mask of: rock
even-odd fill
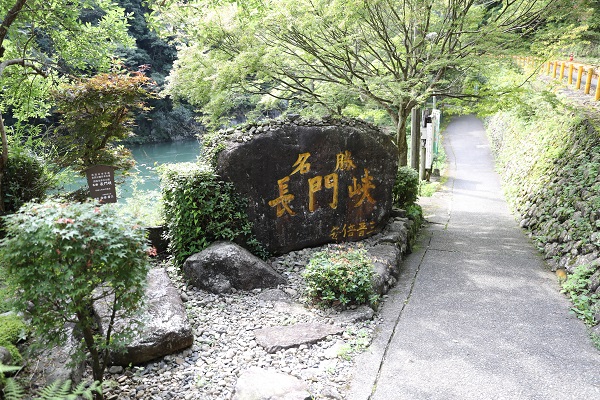
[[[599,287],[600,289],[600,268],[598,268],[591,276],[589,279],[588,288],[589,292],[595,292]]]
[[[303,344],[312,344],[324,339],[328,336],[342,333],[343,329],[334,325],[314,323],[295,324],[294,325],[269,327],[256,330],[254,332],[257,343],[269,353],[274,353],[280,350],[299,346]]]
[[[0,363],[5,365],[9,365],[12,360],[12,358],[11,354],[8,350],[7,348],[0,346]]]
[[[369,320],[373,319],[375,313],[373,309],[366,305],[362,305],[354,309],[344,310],[335,318],[338,323],[343,324],[355,323]]]
[[[392,202],[391,194],[397,170],[397,149],[389,137],[372,125],[356,121],[350,127],[348,121],[338,124],[333,119],[327,123],[299,125],[291,123],[273,127],[270,131],[254,135],[247,143],[227,142],[224,150],[219,153],[216,168],[218,174],[223,180],[232,182],[238,192],[249,200],[247,212],[257,238],[272,253],[281,254],[294,250],[333,242],[361,240],[379,232],[385,225],[391,212]]]
[[[230,242],[216,242],[201,252],[191,256],[184,262],[183,271],[185,277],[193,286],[215,293],[228,293],[233,289],[250,290],[258,288],[266,288],[275,287],[286,282],[285,278],[266,263],[238,245]]]
[[[111,366],[108,370],[109,373],[112,374],[119,374],[123,373],[124,370],[122,366]]]
[[[311,315],[311,312],[301,304],[287,301],[277,301],[273,303],[273,309],[279,312],[283,315]]]
[[[297,378],[286,374],[256,367],[243,371],[237,381],[232,399],[235,400],[311,400],[312,397],[308,390],[308,385]]]
[[[408,227],[408,220],[403,218],[398,218],[398,219],[391,221],[375,242],[377,244],[387,244],[398,245],[403,253],[407,248],[409,230]]]
[[[292,301],[289,295],[282,290],[278,289],[268,289],[261,292],[259,296],[258,295],[259,300],[265,301],[276,302],[290,302]]]
[[[116,365],[127,366],[131,364],[136,365],[173,353],[193,345],[193,336],[192,329],[187,317],[186,311],[178,291],[170,280],[165,270],[161,268],[149,270],[147,286],[144,297],[144,307],[139,316],[128,320],[119,319],[114,327],[116,332],[122,331],[124,327],[140,325],[134,328],[135,333],[132,340],[127,343],[124,352],[111,354],[111,364]],[[99,301],[94,304],[94,310],[101,321],[102,333],[107,328],[108,308],[105,301]]]
[[[373,288],[376,294],[382,295],[386,293],[396,282],[400,272],[401,252],[397,246],[382,244],[368,249],[369,256],[373,259],[375,272],[373,279]]]
[[[41,386],[47,386],[56,381],[63,381],[70,380],[75,384],[79,383],[82,379],[85,369],[86,364],[84,360],[73,363],[73,357],[78,350],[81,340],[74,335],[74,324],[68,324],[66,327],[66,342],[62,345],[42,350],[36,357],[37,361],[30,360],[30,365],[36,365],[31,377],[32,382],[35,382]]]

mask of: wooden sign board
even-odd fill
[[[87,181],[91,197],[98,200],[103,203],[116,203],[117,201],[114,174],[114,167],[106,165],[97,165],[87,169],[86,171]]]

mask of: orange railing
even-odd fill
[[[596,80],[594,97],[596,101],[600,101],[600,68],[572,61],[573,60],[565,61],[548,61],[544,62],[537,58],[531,57],[515,57],[517,64],[525,68],[539,69],[540,73],[548,75],[562,82],[566,80],[568,85],[572,85],[575,79],[575,90],[584,90],[584,94],[590,94],[594,79]]]

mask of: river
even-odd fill
[[[145,191],[152,190],[159,190],[160,186],[160,181],[155,169],[157,165],[168,163],[196,162],[201,146],[197,140],[187,140],[185,141],[179,141],[136,145],[128,146],[131,151],[136,162],[135,172],[137,170],[137,176],[132,179],[128,179],[124,184],[120,186],[120,198],[126,198],[131,196],[134,186],[139,190]]]

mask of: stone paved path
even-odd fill
[[[548,270],[533,244],[519,228],[503,197],[481,122],[472,116],[454,119],[445,133],[445,145],[449,161],[449,179],[444,189],[423,204],[428,223],[418,247],[406,261],[401,280],[382,310],[384,322],[369,351],[359,358],[360,371],[351,385],[349,400],[486,399],[600,399],[600,351],[594,348],[583,324],[569,313],[570,304],[560,292],[555,276]]]

